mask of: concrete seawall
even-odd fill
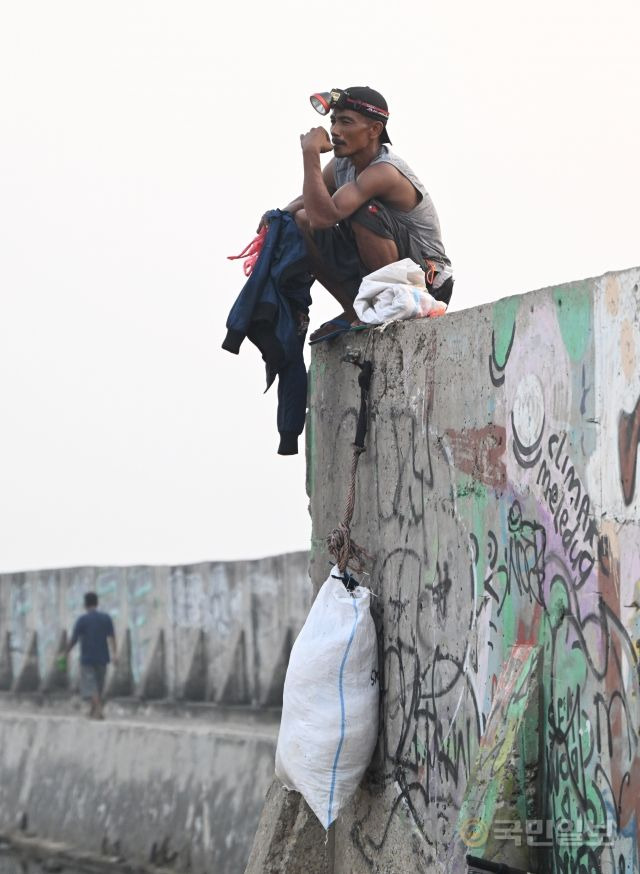
[[[295,553],[252,562],[214,563],[172,568],[89,568],[0,575],[0,634],[4,645],[0,653],[0,835],[43,843],[60,842],[71,859],[84,852],[114,864],[143,865],[197,873],[236,874],[244,869],[273,770],[284,675],[291,646],[311,603],[307,553]],[[108,677],[109,696],[106,722],[87,721],[76,694],[77,657],[69,673],[56,669],[56,656],[82,607],[82,596],[86,590],[97,590],[102,606],[114,616],[122,656]],[[96,870],[95,857],[88,869]]]
[[[292,640],[303,623],[311,601],[307,552],[299,552],[252,561],[222,562],[170,567],[78,568],[0,575],[0,691],[34,692],[63,690],[77,685],[77,665],[69,677],[60,675],[54,667],[64,633],[70,634],[76,617],[83,611],[83,593],[90,589],[99,593],[101,606],[113,616],[121,642],[122,661],[111,681],[112,695],[157,699],[170,698],[226,704],[280,705],[283,679]]]
[[[335,829],[335,873],[465,871],[464,852],[533,870],[637,872],[640,793],[638,652],[640,637],[640,490],[636,469],[640,430],[640,268],[510,298],[435,320],[395,324],[382,331],[362,332],[314,347],[311,371],[311,412],[308,423],[309,484],[314,534],[312,577],[317,587],[327,577],[324,538],[341,518],[346,495],[359,398],[356,369],[345,357],[370,358],[374,365],[367,450],[360,463],[352,534],[375,557],[367,582],[377,595],[382,695],[379,748],[366,781]]]
[[[272,772],[278,725],[278,714],[253,722],[238,714],[223,721],[214,719],[166,719],[156,715],[113,714],[102,724],[75,715],[0,709],[0,832],[18,830],[108,856],[198,872],[237,872],[243,870]]]
[[[341,520],[347,492],[359,398],[355,358],[373,360],[369,435],[358,473],[353,537],[373,555],[365,582],[373,590],[380,649],[380,738],[365,781],[326,839],[296,794],[271,785],[247,871],[251,874],[393,874],[400,871],[466,873],[465,853],[530,870],[569,874],[640,872],[638,841],[640,802],[640,488],[637,483],[640,407],[640,267],[532,293],[430,321],[416,321],[349,335],[314,348],[310,377],[311,405],[307,424],[308,482],[313,521],[312,579],[316,589],[327,576],[326,534]],[[216,874],[242,870],[243,811],[254,818],[274,768],[275,711],[290,645],[311,601],[309,586],[278,599],[278,587],[259,584],[260,574],[142,569],[131,569],[113,577],[29,576],[0,578],[0,630],[11,632],[0,658],[0,682],[6,690],[0,724],[0,829],[26,817],[26,827],[55,838],[60,827],[78,841],[203,874],[216,852]],[[84,588],[96,588],[131,637],[129,699],[113,702],[109,726],[72,721],[68,713],[24,711],[21,701],[60,700],[49,691],[59,629],[69,626]],[[164,696],[193,719],[179,721],[136,709]],[[301,582],[298,566],[286,579]],[[47,616],[38,605],[58,605]]]

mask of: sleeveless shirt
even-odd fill
[[[379,155],[368,165],[385,162],[389,163],[408,179],[417,191],[420,197],[418,204],[410,211],[402,211],[385,205],[401,225],[405,227],[412,237],[418,241],[425,257],[436,262],[442,269],[443,274],[451,275],[451,263],[445,252],[442,241],[439,219],[433,203],[423,184],[405,161],[390,150],[387,145],[382,145]],[[337,189],[349,182],[354,182],[356,178],[355,167],[348,157],[335,157],[335,180]]]

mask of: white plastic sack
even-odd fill
[[[371,759],[377,740],[379,688],[378,684],[376,632],[370,612],[370,590],[358,586],[352,594],[347,591],[335,566],[316,597],[303,627],[292,649],[284,686],[282,717],[277,746],[275,772],[285,787],[300,791],[326,830],[357,788]]]
[[[426,290],[425,273],[410,257],[385,266],[364,277],[354,302],[354,308],[359,319],[366,324],[381,324],[390,320],[408,319],[420,317],[442,315],[446,312],[446,304],[437,300]]]

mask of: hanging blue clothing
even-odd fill
[[[231,309],[226,323],[227,333],[222,348],[237,355],[246,336],[259,348],[266,365],[267,391],[278,375],[278,402],[277,425],[280,436],[278,453],[284,455],[296,454],[298,439],[304,427],[307,397],[307,376],[303,353],[311,300],[310,289],[314,279],[308,268],[307,251],[303,236],[291,215],[280,210],[273,210],[266,214],[268,229],[262,250],[248,279]]]

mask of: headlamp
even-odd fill
[[[388,111],[367,101],[351,96],[348,90],[333,89],[329,92],[318,92],[310,95],[310,101],[314,109],[319,113],[326,116],[333,109],[349,109],[386,123],[389,117]]]
[[[337,89],[333,89],[329,92],[318,92],[310,96],[310,101],[314,109],[321,115],[327,115],[332,109],[340,106],[345,93]]]

